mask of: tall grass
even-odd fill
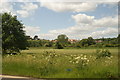
[[[116,49],[109,49],[109,50],[111,53],[111,57],[105,57],[98,59],[96,59],[97,56],[95,55],[96,49],[61,49],[63,50],[55,49],[43,49],[35,48],[31,48],[28,50],[21,51],[21,54],[19,55],[7,55],[3,57],[3,74],[14,75],[27,76],[41,78],[117,78],[118,76],[118,50]]]

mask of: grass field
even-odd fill
[[[116,48],[111,48],[107,49],[111,52],[111,57],[104,57],[97,59],[96,58],[96,50],[95,48],[91,49],[90,48],[88,49],[48,49],[32,48],[28,49],[30,50],[25,50],[21,51],[21,54],[17,55],[7,55],[3,57],[3,74],[14,75],[27,76],[39,78],[117,78],[118,76],[118,49]]]

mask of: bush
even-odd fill
[[[65,47],[61,46],[63,45],[58,42],[56,42],[55,47],[57,49],[63,49]]]
[[[111,55],[110,51],[108,50],[97,50],[96,52],[97,60],[99,58],[106,57],[110,57]]]
[[[44,46],[47,47],[52,47],[52,43],[48,42],[49,43],[45,43]]]

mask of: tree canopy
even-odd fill
[[[19,50],[27,49],[25,48],[28,46],[27,39],[25,33],[25,31],[23,29],[24,27],[22,23],[18,20],[17,21],[17,16],[13,16],[9,13],[6,13],[2,14],[2,45],[3,53],[12,52],[19,52]]]
[[[66,35],[62,34],[60,35],[58,35],[57,39],[59,43],[61,43],[64,47],[66,43],[67,45],[68,41],[68,37]]]

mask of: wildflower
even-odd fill
[[[110,57],[113,58],[113,56]]]
[[[76,61],[76,63],[79,63],[79,61]]]
[[[82,56],[81,59],[84,59]]]
[[[110,59],[112,58],[108,57],[106,58]]]
[[[83,58],[85,60],[88,58],[85,58],[87,57]]]
[[[79,56],[74,59],[79,59],[81,57]]]
[[[86,58],[86,55],[84,55],[84,58]]]
[[[83,56],[83,54],[79,55],[82,56]]]
[[[89,60],[86,61],[89,62]]]
[[[36,58],[36,56],[33,56],[33,58]]]
[[[83,66],[85,65],[84,63]]]

